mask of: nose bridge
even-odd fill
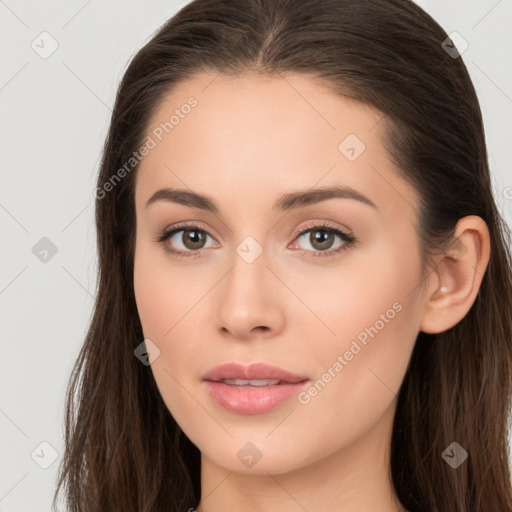
[[[253,327],[269,327],[275,330],[280,316],[280,310],[275,292],[275,284],[270,281],[275,278],[267,267],[269,260],[267,256],[268,250],[255,237],[247,236],[235,247],[231,260],[230,270],[219,290],[217,310],[219,325],[239,337],[247,336]]]
[[[269,271],[267,267],[268,261],[267,256],[269,249],[264,247],[255,237],[249,235],[244,238],[235,248],[232,258],[232,269],[228,278],[230,288],[236,288],[230,292],[254,295],[259,294],[264,290],[269,277],[266,275]]]

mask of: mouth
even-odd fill
[[[249,366],[245,366],[234,363],[230,363],[215,368],[203,377],[203,383],[212,399],[226,410],[233,412],[252,415],[265,413],[279,406],[300,392],[310,382],[309,378],[286,371],[279,367],[258,363]]]

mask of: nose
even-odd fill
[[[217,288],[215,297],[216,307],[216,323],[223,333],[233,338],[246,340],[255,337],[272,337],[282,330],[284,322],[284,313],[281,301],[282,294],[278,292],[280,281],[268,267],[264,252],[257,259],[249,263],[237,254],[233,259],[233,266]]]

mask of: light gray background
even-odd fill
[[[0,70],[1,168],[0,214],[2,234],[0,293],[2,312],[1,400],[0,405],[0,512],[49,510],[59,461],[63,450],[63,421],[64,395],[71,368],[84,337],[91,314],[96,280],[96,264],[94,214],[94,190],[100,152],[108,127],[116,89],[130,58],[152,35],[159,26],[187,1],[77,0],[62,2],[48,0],[43,3],[0,0],[1,66]],[[483,111],[491,169],[497,202],[510,226],[512,214],[512,67],[512,0],[424,0],[418,3],[449,32],[458,31],[470,45],[462,55],[474,82]],[[42,263],[31,249],[45,236],[57,247],[57,253]],[[46,30],[58,44],[57,50],[44,60],[30,45],[39,45],[39,53],[52,47],[49,37],[39,35]],[[52,462],[52,448],[42,442],[49,443],[59,455],[46,470],[39,466]]]

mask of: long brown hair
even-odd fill
[[[68,385],[65,424],[65,450],[53,503],[65,490],[67,509],[72,512],[184,511],[197,506],[200,498],[200,452],[179,428],[160,396],[150,369],[134,357],[134,349],[144,340],[134,297],[133,274],[135,224],[134,181],[137,165],[109,187],[105,185],[142,144],[152,114],[177,84],[201,71],[237,75],[248,70],[275,76],[284,71],[316,77],[338,94],[373,106],[383,114],[386,147],[398,173],[413,185],[421,198],[418,231],[425,276],[432,256],[445,248],[460,217],[477,214],[489,225],[492,255],[475,301],[466,316],[452,328],[437,335],[420,332],[399,394],[392,436],[390,472],[400,503],[411,512],[498,512],[512,511],[507,429],[511,395],[512,327],[512,270],[509,229],[500,214],[493,198],[482,118],[477,96],[461,56],[446,50],[447,33],[422,9],[409,0],[194,0],[176,13],[131,60],[118,90],[97,184],[96,216],[99,280],[93,317]],[[469,453],[468,459],[455,470],[443,460],[442,452],[455,441]]]

